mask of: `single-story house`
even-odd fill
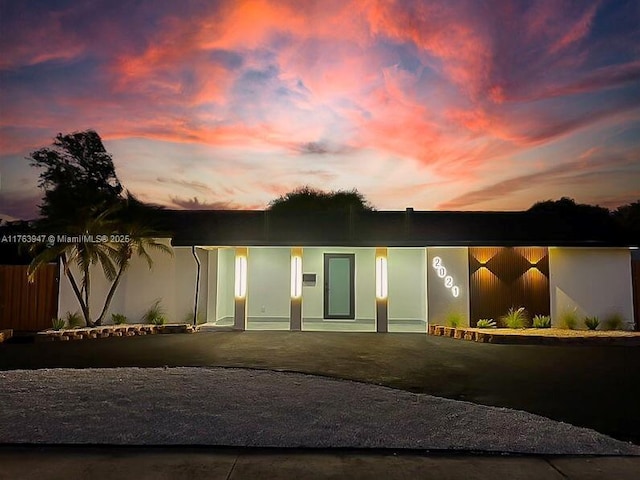
[[[639,244],[609,219],[533,212],[426,212],[409,210],[360,212],[353,211],[276,214],[266,211],[159,211],[163,227],[172,233],[164,241],[173,248],[174,255],[154,254],[155,264],[151,271],[143,260],[134,258],[111,304],[110,312],[126,314],[131,322],[137,321],[155,300],[160,300],[170,322],[194,322],[243,330],[251,329],[393,332],[426,332],[428,323],[443,324],[455,316],[462,325],[474,326],[479,319],[497,319],[511,307],[525,307],[529,315],[549,315],[556,326],[567,312],[574,312],[581,320],[586,316],[598,316],[601,321],[614,314],[623,319],[624,328],[633,329],[638,313],[635,306],[631,256]],[[60,274],[59,313],[80,310],[66,277]],[[92,277],[93,312],[100,308],[108,285],[97,268]]]

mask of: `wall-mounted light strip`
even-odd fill
[[[302,259],[299,255],[295,255],[291,257],[291,298],[300,298],[302,293]]]
[[[387,257],[376,257],[376,297],[379,299],[383,299],[387,298],[388,294],[388,278]]]
[[[247,257],[243,255],[240,255],[235,257],[235,298],[243,298],[246,296],[247,286]]]
[[[435,256],[432,260],[432,266],[436,272],[437,276],[444,280],[444,286],[451,291],[452,295],[457,298],[460,294],[460,290],[459,286],[455,285],[453,277],[451,275],[447,275],[447,271],[445,266],[443,265],[441,257]]]

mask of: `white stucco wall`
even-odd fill
[[[563,312],[575,309],[579,317],[578,328],[584,328],[582,321],[585,316],[597,316],[602,323],[608,315],[615,313],[621,314],[627,323],[627,329],[633,324],[633,305],[631,275],[630,252],[627,248],[559,248],[549,248],[550,288],[551,316],[553,325],[558,326],[559,318]]]
[[[111,313],[120,313],[126,315],[131,323],[139,321],[146,310],[158,299],[166,313],[168,322],[183,322],[188,314],[192,314],[194,297],[196,264],[189,247],[173,247],[174,257],[155,250],[148,250],[154,262],[151,271],[143,259],[134,257],[122,279],[109,308],[105,319],[109,324]],[[101,310],[109,288],[109,284],[100,267],[96,265],[91,270],[91,314],[94,320]],[[80,311],[80,307],[67,277],[61,271],[60,279],[58,315],[62,316],[68,312]],[[74,269],[74,275],[79,283],[80,279],[79,272]],[[163,243],[170,246],[169,239],[162,239]]]
[[[459,313],[464,319],[464,325],[469,326],[469,274],[468,247],[428,247],[427,252],[427,274],[428,292],[427,299],[429,323],[445,325],[448,313]],[[436,256],[440,257],[448,275],[452,275],[454,283],[460,289],[458,297],[453,297],[451,289],[445,286],[444,279],[439,277],[432,265],[433,260]]]
[[[289,318],[290,306],[291,249],[287,247],[251,247],[248,252],[247,279],[247,317],[272,317]]]
[[[207,267],[208,271],[208,283],[206,293],[205,295],[207,299],[206,322],[215,322],[216,320],[217,299],[218,279],[218,249],[213,249],[208,252],[208,263]]]
[[[396,319],[409,320],[426,320],[426,280],[425,276],[426,254],[425,248],[389,248],[387,252],[388,263],[388,316],[390,320]]]
[[[218,256],[217,291],[216,320],[227,318],[233,318],[234,314],[234,290],[235,260],[235,249],[231,248],[220,248],[218,251]]]
[[[323,318],[324,298],[324,253],[355,253],[355,313],[356,319],[375,319],[375,248],[312,247],[304,247],[303,252],[303,273],[316,273],[317,282],[315,286],[303,286],[303,318]]]

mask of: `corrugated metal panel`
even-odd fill
[[[51,319],[57,315],[57,297],[58,293],[57,276],[57,265],[52,264],[44,266],[36,272],[34,283],[29,283],[27,279],[27,265],[0,265],[0,328],[8,328],[18,331],[37,331],[51,327]]]
[[[481,318],[492,318],[497,321],[511,307],[525,307],[530,317],[536,314],[549,315],[550,309],[549,283],[548,276],[549,268],[548,251],[546,247],[518,247],[514,248],[496,247],[469,247],[470,286],[470,316],[472,326]]]

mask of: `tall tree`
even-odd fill
[[[362,194],[355,189],[351,190],[340,190],[327,192],[306,186],[296,188],[292,191],[282,195],[269,203],[269,210],[275,212],[301,212],[334,211],[354,209],[357,211],[373,211],[373,207]]]
[[[607,219],[611,216],[609,210],[603,207],[586,204],[577,204],[574,199],[567,197],[563,197],[558,200],[549,200],[537,202],[533,206],[529,208],[528,212],[545,213],[551,213],[574,216],[585,217],[589,217],[603,219]]]
[[[83,221],[69,224],[63,232],[69,240],[48,243],[43,249],[41,245],[33,245],[39,250],[28,269],[29,280],[33,279],[37,270],[43,266],[59,258],[62,264],[64,275],[67,277],[80,306],[83,317],[88,326],[97,326],[102,324],[119,283],[134,256],[142,256],[151,270],[153,263],[149,250],[156,250],[172,255],[171,249],[153,238],[154,232],[136,223],[125,223],[114,219],[119,217],[114,211],[123,208],[121,204],[117,204],[97,214],[86,210]],[[109,288],[98,316],[93,316],[91,310],[91,277],[92,267],[99,265],[109,284]],[[88,235],[77,235],[82,232]]]
[[[637,243],[640,239],[640,200],[635,202],[621,206],[612,213],[617,222],[631,234]]]
[[[40,214],[47,219],[55,221],[67,219],[76,214],[83,216],[83,210],[97,210],[105,209],[121,200],[122,187],[116,175],[112,157],[106,150],[99,135],[93,129],[64,135],[58,133],[51,147],[42,148],[31,153],[29,157],[32,166],[43,168],[38,186],[44,190],[43,202],[40,206]]]
[[[128,192],[123,196],[123,189],[116,175],[111,155],[106,150],[99,135],[92,130],[63,135],[57,135],[52,147],[35,151],[30,155],[32,166],[45,169],[40,176],[39,187],[44,190],[43,203],[40,207],[43,218],[39,223],[42,230],[48,233],[67,234],[65,242],[33,245],[32,251],[34,257],[29,268],[30,280],[42,265],[60,259],[65,274],[77,299],[87,325],[94,326],[102,323],[122,276],[135,255],[145,259],[151,269],[152,261],[149,251],[153,249],[172,254],[172,249],[154,240],[158,233],[147,226],[146,215],[158,210],[139,201]],[[100,312],[96,316],[91,313],[91,277],[92,267],[100,267],[110,286]]]

